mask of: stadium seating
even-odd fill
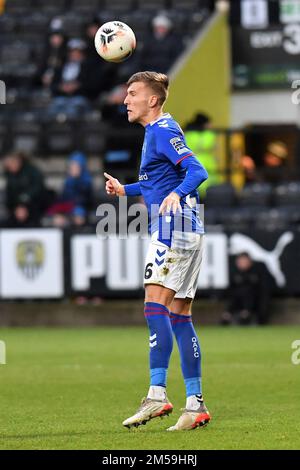
[[[199,0],[172,0],[172,5],[174,9],[179,10],[185,10],[191,12],[195,11],[200,8],[199,7],[200,3]]]
[[[239,201],[241,206],[267,206],[271,204],[272,186],[267,183],[253,183],[251,184],[247,184],[242,190],[239,195]]]
[[[226,183],[214,186],[210,186],[207,190],[205,201],[205,205],[209,208],[216,207],[216,208],[225,207],[230,207],[235,205],[236,201],[236,194],[233,186],[229,183]]]
[[[8,150],[8,136],[7,125],[3,122],[0,121],[0,153],[3,154]]]
[[[134,7],[134,3],[133,0],[108,0],[110,1],[106,1],[105,8],[108,11],[112,13],[121,14],[132,11]],[[101,11],[100,13],[100,18],[101,16]]]
[[[75,125],[69,122],[61,122],[58,121],[54,122],[49,122],[45,127],[44,139],[45,147],[47,153],[56,155],[59,154],[67,154],[74,150],[76,146],[74,139],[75,131]]]
[[[30,113],[24,115],[19,119],[15,120],[14,125],[11,130],[11,134],[10,139],[11,147],[15,150],[21,150],[29,154],[37,154],[39,148],[39,144],[41,136],[41,124],[34,121],[34,116]]]
[[[157,11],[165,9],[167,4],[166,5],[166,0],[139,0],[138,4],[138,8],[143,11],[144,10],[149,10],[156,13]]]
[[[61,13],[68,7],[68,0],[51,0],[51,2],[46,2],[43,0],[33,0],[34,2],[34,7],[39,11],[47,12],[53,16],[59,15]]]
[[[69,12],[61,16],[61,17],[63,24],[63,29],[65,33],[68,37],[72,37],[81,36],[83,31],[84,25],[85,21],[86,23],[86,18],[82,16],[82,12],[79,16],[77,12],[73,10]]]
[[[205,226],[210,225],[216,225],[218,222],[217,208],[210,208],[205,206],[204,209],[204,222]]]
[[[101,116],[94,113],[91,113],[86,115],[80,124],[79,133],[81,137],[80,140],[80,147],[87,155],[94,154],[101,154],[104,150],[106,145],[107,135],[107,125],[101,121]]]
[[[221,224],[225,229],[230,230],[242,230],[247,229],[252,222],[255,214],[250,208],[242,207],[244,208],[238,207],[224,207],[224,208],[217,210],[217,222]]]
[[[281,206],[287,206],[289,205],[294,206],[299,205],[300,201],[300,183],[298,182],[289,182],[279,185],[275,190],[275,194],[274,196],[276,205]]]
[[[31,53],[30,46],[21,42],[17,42],[9,44],[4,45],[1,47],[0,60],[2,63],[9,64],[13,64],[17,63],[20,66],[27,63],[30,59]]]
[[[17,23],[17,34],[24,34],[22,35],[35,34],[40,35],[41,39],[41,46],[45,41],[45,31],[48,27],[50,16],[40,11],[33,11],[29,14],[18,18]]]
[[[84,0],[71,0],[71,4],[70,5],[69,10],[77,14],[90,14],[97,11],[104,7],[105,3],[98,0],[89,0],[88,2]]]
[[[14,33],[16,29],[17,22],[17,18],[14,16],[7,13],[0,15],[0,30],[1,38],[4,38],[6,34]]]
[[[290,228],[293,224],[290,218],[291,212],[281,208],[272,207],[274,208],[263,208],[260,210],[256,211],[254,221],[254,226],[256,229],[273,231],[274,230],[284,230]]]
[[[22,15],[28,13],[32,10],[34,4],[34,0],[10,0],[6,2],[5,8],[5,12],[17,15]]]

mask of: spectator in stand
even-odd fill
[[[101,65],[104,61],[99,60],[99,56],[96,50],[94,43],[94,39],[97,32],[101,25],[102,25],[103,21],[102,21],[96,17],[87,23],[86,23],[84,32],[85,36],[85,40],[87,45],[86,50],[86,54],[88,58],[88,59],[92,60],[95,65],[98,61]]]
[[[290,174],[287,162],[288,160],[288,149],[286,144],[281,141],[272,141],[267,146],[266,151],[263,156],[263,165],[258,167],[252,157],[246,156],[242,158],[242,164],[245,174],[246,182],[250,183],[253,182],[266,182],[275,185],[290,180]]]
[[[44,54],[41,64],[37,73],[37,83],[47,89],[51,89],[54,78],[58,71],[62,66],[65,61],[66,57],[66,48],[67,40],[62,30],[52,30],[48,36]]]
[[[103,118],[113,124],[117,126],[122,126],[123,128],[127,126],[127,110],[124,104],[124,100],[126,96],[127,92],[127,85],[122,83],[122,84],[116,86],[111,90],[103,96],[102,103],[102,108]]]
[[[256,166],[254,161],[252,157],[248,155],[244,155],[242,156],[241,157],[241,165],[243,173],[244,180],[244,184],[251,183],[255,181],[256,181]]]
[[[267,324],[269,313],[270,289],[269,280],[263,266],[259,263],[255,263],[251,258],[248,253],[240,253],[235,257],[233,266],[230,273],[230,283],[228,304],[227,309],[222,315],[221,320],[221,324],[225,325],[234,324],[246,325],[253,324]]]
[[[278,141],[273,141],[268,144],[267,149],[264,155],[263,160],[264,165],[262,169],[258,171],[258,177],[263,181],[272,183],[277,184],[289,180],[289,173],[287,164],[288,154],[288,150],[287,146],[284,142]]]
[[[65,180],[63,190],[57,201],[47,212],[47,216],[53,216],[53,224],[57,226],[75,225],[80,226],[85,224],[87,213],[92,204],[93,191],[92,182],[92,178],[87,168],[86,156],[82,152],[76,151],[71,154],[68,163],[68,174]]]
[[[87,46],[85,51],[86,55],[86,60],[87,66],[89,70],[93,71],[94,76],[97,83],[97,94],[99,89],[101,93],[110,89],[117,71],[117,67],[112,63],[107,62],[100,58],[97,52],[94,44],[94,40],[96,33],[104,21],[96,17],[86,24],[85,29],[85,41]]]
[[[4,160],[4,165],[6,184],[6,206],[8,211],[9,217],[6,225],[12,227],[38,226],[40,223],[40,219],[43,214],[45,208],[47,193],[44,183],[43,176],[39,169],[34,166],[22,152],[13,152],[6,156]]]
[[[181,37],[174,33],[172,29],[172,21],[165,14],[161,13],[153,18],[152,23],[152,32],[150,36],[145,39],[144,47],[142,53],[140,70],[155,70],[156,72],[167,73],[175,60],[182,51],[183,49],[183,43]]]
[[[76,227],[81,227],[87,224],[87,212],[85,208],[80,206],[76,206],[72,211],[71,224]]]
[[[71,117],[78,117],[81,113],[90,110],[90,101],[95,99],[101,91],[101,85],[98,81],[98,75],[95,71],[91,63],[87,60],[86,53],[86,43],[81,39],[73,39],[68,42],[68,49],[66,61],[56,73],[53,79],[52,88],[53,100],[48,109],[48,115],[54,115],[61,113],[65,114]]]
[[[88,209],[91,203],[93,190],[92,185],[92,178],[90,173],[87,167],[87,162],[85,154],[81,152],[77,151],[71,154],[69,160],[68,171],[68,175],[65,181],[63,190],[62,199],[66,201],[72,201],[75,207],[79,206]]]

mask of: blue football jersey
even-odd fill
[[[178,123],[172,118],[170,114],[165,113],[158,119],[146,125],[139,175],[139,181],[140,187],[148,212],[150,234],[159,231],[158,239],[169,245],[171,244],[172,233],[174,230],[191,232],[204,233],[204,228],[199,216],[199,207],[200,201],[197,189],[193,190],[192,193],[182,198],[181,203],[183,210],[182,214],[165,214],[159,217],[158,212],[159,207],[165,198],[181,184],[185,177],[186,170],[180,166],[180,162],[186,158],[196,158],[191,150],[187,147],[183,132]]]

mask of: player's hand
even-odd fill
[[[182,208],[180,204],[180,197],[177,193],[173,192],[171,192],[163,201],[159,209],[159,214],[163,214],[172,212],[174,215],[177,211],[182,212]]]
[[[104,175],[107,179],[106,184],[106,190],[107,194],[111,195],[124,196],[125,194],[124,186],[115,178],[108,174],[109,173],[104,173]]]

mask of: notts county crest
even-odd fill
[[[34,280],[36,278],[43,266],[45,258],[45,252],[44,247],[42,243],[38,241],[24,241],[17,244],[16,254],[16,258],[19,269],[20,269],[25,277],[30,280]]]

